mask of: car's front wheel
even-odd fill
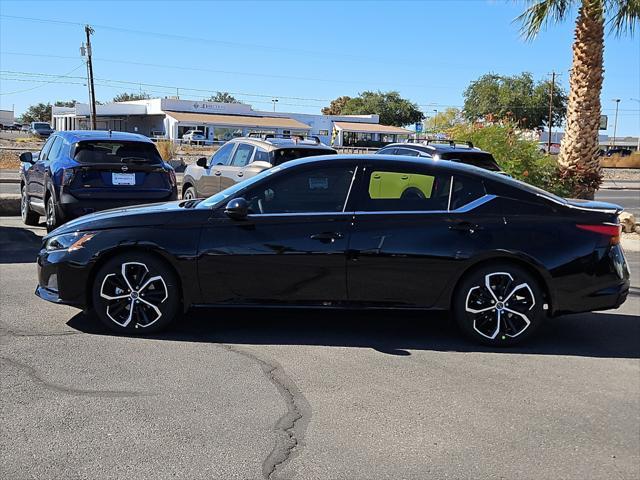
[[[516,265],[499,263],[494,265],[486,265],[471,272],[463,278],[454,295],[453,313],[457,322],[464,333],[475,341],[493,346],[508,346],[517,344],[531,336],[540,325],[544,317],[544,299],[542,291],[536,279],[530,273]]]
[[[152,255],[134,252],[117,255],[109,260],[101,267],[96,276],[92,288],[93,307],[100,320],[111,330],[122,333],[138,333],[155,332],[167,326],[178,314],[180,303],[180,290],[176,277],[171,268],[165,261]]]
[[[30,208],[30,205],[28,195],[26,191],[26,186],[23,186],[21,192],[21,214],[22,220],[25,225],[32,226],[36,226],[39,224],[39,220],[40,216]]]

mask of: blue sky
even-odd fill
[[[54,1],[40,2],[0,0],[0,107],[21,113],[31,103],[73,99],[86,103],[88,94],[81,78],[61,78],[53,76],[83,77],[87,74],[78,50],[84,38],[83,23],[94,26],[93,49],[97,100],[108,101],[119,92],[144,90],[155,96],[175,95],[177,87],[181,98],[203,99],[217,90],[233,92],[235,96],[258,109],[271,110],[271,97],[278,97],[278,111],[316,113],[333,98],[342,95],[354,96],[365,90],[396,90],[419,105],[428,116],[449,106],[462,106],[464,88],[483,73],[516,74],[527,70],[542,79],[553,70],[560,73],[560,83],[567,87],[570,66],[573,21],[548,27],[534,42],[523,41],[513,20],[525,6],[522,2],[494,0],[390,2],[338,1],[308,2],[268,2]],[[640,99],[640,38],[635,38],[607,36],[605,51],[605,80],[602,94],[603,112],[610,116],[608,135],[613,133],[614,98],[621,98],[618,126],[618,135],[640,134],[640,103],[629,98]]]

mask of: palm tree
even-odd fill
[[[598,155],[599,147],[598,136],[601,107],[600,99],[603,77],[603,58],[605,22],[609,24],[612,32],[618,35],[626,33],[632,35],[637,22],[640,17],[640,0],[529,0],[530,5],[518,19],[522,24],[522,32],[525,38],[532,40],[549,21],[560,22],[564,20],[571,14],[573,7],[578,6],[578,14],[576,23],[573,47],[573,60],[570,78],[570,91],[567,109],[565,133],[562,142],[558,161],[561,168],[567,173],[567,177],[577,181],[575,195],[586,198],[591,198],[602,181],[602,174]]]

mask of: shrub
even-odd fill
[[[573,182],[569,183],[567,175],[561,175],[560,170],[554,158],[541,152],[537,141],[525,139],[517,129],[512,124],[500,125],[496,124],[479,127],[469,124],[460,124],[455,126],[448,131],[451,138],[472,141],[474,145],[491,153],[504,171],[513,177],[562,196],[571,196],[573,188]]]
[[[169,140],[159,140],[156,142],[156,146],[163,160],[166,161],[172,160],[176,154],[177,150],[175,143]]]

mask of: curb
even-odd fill
[[[19,216],[20,212],[21,196],[18,194],[0,194],[0,215],[13,216]]]
[[[20,179],[8,178],[0,178],[0,183],[13,183],[17,184],[20,183]]]

